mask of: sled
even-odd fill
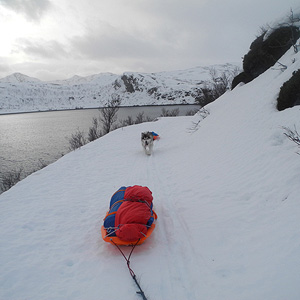
[[[102,224],[101,228],[101,231],[102,237],[104,241],[109,243],[124,246],[129,246],[140,245],[145,242],[145,241],[152,233],[155,228],[155,226],[154,221],[147,231],[146,235],[140,239],[139,240],[131,241],[126,241],[122,240],[116,236],[109,236],[104,226]],[[156,220],[157,218],[157,216],[155,212],[153,210],[154,219]],[[107,216],[109,212],[107,212],[106,216]]]

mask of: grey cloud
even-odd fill
[[[38,21],[43,15],[51,6],[51,2],[48,0],[0,0],[0,5],[1,5],[18,13],[24,14],[26,18],[32,21]]]
[[[78,36],[71,39],[72,46],[77,53],[84,57],[87,57],[92,59],[119,58],[128,58],[139,57],[143,56],[147,57],[161,54],[160,46],[154,44],[146,39],[142,36],[136,35],[121,31],[117,30],[112,30],[107,33],[101,33],[96,31],[88,31],[85,36]]]
[[[53,40],[49,41],[42,40],[36,40],[18,39],[13,51],[15,53],[23,53],[29,56],[34,57],[46,58],[47,59],[62,58],[66,57],[69,53],[65,50],[65,46],[58,42]]]
[[[0,74],[3,73],[4,73],[4,74],[9,72],[10,70],[9,65],[6,63],[8,62],[1,58],[0,56]],[[1,79],[1,75],[0,77]]]

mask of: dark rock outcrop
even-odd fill
[[[300,36],[300,32],[298,27],[294,26],[283,26],[274,30],[269,34],[265,32],[254,40],[251,45],[248,53],[244,56],[243,63],[243,72],[235,77],[232,83],[232,89],[237,86],[240,82],[247,83],[251,81],[267,70],[275,64],[292,45],[294,45]]]

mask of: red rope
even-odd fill
[[[147,300],[147,299],[137,280],[134,271],[131,269],[130,264],[130,259],[133,252],[133,251],[140,240],[140,239],[134,244],[128,257],[128,259],[125,255],[119,246],[111,239],[112,243],[115,245],[122,255],[126,261],[127,262],[127,266],[129,270],[130,274],[135,282],[139,289],[140,290],[136,292],[141,295],[143,299],[143,300]]]

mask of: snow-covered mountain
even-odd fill
[[[240,84],[233,90],[226,93],[194,116],[162,118],[155,122],[149,122],[118,129],[83,147],[66,155],[54,163],[24,179],[9,190],[0,195],[0,300],[28,299],[33,300],[100,300],[105,299],[122,300],[143,299],[136,292],[137,288],[129,273],[126,262],[116,247],[102,241],[100,229],[112,195],[120,186],[139,185],[148,186],[154,197],[154,209],[158,216],[155,229],[150,238],[142,245],[135,248],[130,259],[131,265],[148,299],[163,300],[298,300],[300,293],[300,217],[300,164],[299,147],[285,136],[284,127],[300,130],[300,107],[296,106],[279,112],[276,108],[276,99],[281,87],[300,67],[300,52],[296,53],[292,48],[279,60],[288,67],[284,71],[271,68],[247,84]],[[144,154],[140,142],[140,132],[152,129],[162,137],[155,142],[153,155],[149,157]],[[125,248],[121,250],[129,257],[131,248]]]
[[[13,74],[4,78],[0,79],[0,114],[18,112],[41,111],[66,109],[87,108],[103,107],[113,97],[121,100],[121,106],[157,105],[180,104],[194,104],[195,98],[201,94],[200,89],[205,84],[211,79],[211,69],[214,69],[219,75],[223,72],[233,72],[241,65],[237,63],[194,68],[186,70],[169,72],[149,73],[126,73],[119,75],[108,73],[101,73],[85,77],[75,76],[66,80],[47,82],[18,73]]]

